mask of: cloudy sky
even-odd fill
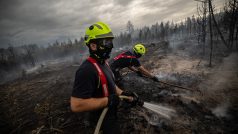
[[[179,22],[188,16],[196,15],[197,2],[193,0],[0,0],[0,47],[7,47],[9,43],[15,45],[20,45],[34,43],[41,45],[46,45],[57,40],[61,41],[64,40],[78,38],[84,35],[84,29],[94,22],[101,21],[109,24],[115,34],[117,34],[126,29],[126,24],[129,20],[134,24],[135,28],[139,28],[143,26],[149,26],[158,22],[172,20],[175,22]],[[221,7],[225,0],[214,0],[217,9]]]

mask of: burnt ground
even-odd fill
[[[163,81],[192,89],[192,91],[169,86],[168,85],[156,82],[144,77],[140,77],[133,73],[124,70],[124,77],[122,81],[124,90],[135,91],[144,101],[158,104],[175,110],[176,112],[168,119],[144,108],[138,107],[128,109],[123,107],[119,108],[119,120],[123,133],[176,133],[180,134],[193,133],[237,133],[238,129],[237,122],[238,102],[238,87],[237,54],[232,54],[227,57],[221,57],[214,59],[213,68],[207,67],[207,61],[202,59],[191,52],[186,51],[196,49],[194,46],[188,46],[184,43],[175,50],[170,48],[168,44],[164,43],[147,45],[148,53],[141,59],[141,63]],[[0,86],[0,93],[1,97],[0,104],[0,127],[1,133],[31,133],[35,134],[44,133],[92,133],[94,128],[84,121],[84,113],[75,114],[70,111],[69,100],[71,94],[75,73],[78,67],[72,64],[63,63],[52,66],[45,66],[31,74],[29,74],[20,79],[9,82]]]

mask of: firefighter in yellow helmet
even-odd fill
[[[120,70],[127,67],[138,74],[139,76],[144,75],[154,80],[154,81],[158,81],[158,78],[152,74],[146,69],[142,66],[139,60],[139,58],[145,54],[146,53],[146,49],[144,45],[140,43],[139,44],[135,44],[132,50],[127,51],[120,54],[113,58],[114,59],[110,62],[110,66],[113,72],[116,79],[116,82],[118,82],[122,79],[121,77]]]
[[[106,61],[110,56],[111,51],[113,47],[113,40],[114,36],[109,26],[102,22],[97,22],[86,29],[85,38],[85,44],[88,46],[90,55],[80,66],[76,73],[75,78],[74,85],[70,101],[71,105],[71,110],[74,112],[83,112],[90,111],[89,118],[90,125],[91,127],[95,126],[104,107],[108,107],[109,109],[103,121],[102,127],[103,133],[108,134],[119,134],[120,132],[119,125],[117,121],[117,106],[119,103],[119,95],[131,96],[131,100],[127,103],[133,103],[133,104],[137,103],[140,99],[133,99],[136,98],[132,95],[125,94],[121,89],[116,86],[114,78],[109,66]]]

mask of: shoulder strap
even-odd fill
[[[124,52],[120,54],[113,59],[116,60],[123,58],[129,58],[127,59],[137,58],[134,56],[124,54],[126,53]]]
[[[103,91],[103,96],[106,97],[110,94],[108,92],[108,87],[107,80],[104,73],[103,72],[99,66],[96,60],[90,57],[88,57],[87,60],[92,63],[95,67],[97,71],[100,78]]]
[[[115,81],[115,77],[113,72],[112,71],[110,66],[107,60],[106,59],[105,63],[110,71],[111,74],[114,81]]]

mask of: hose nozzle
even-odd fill
[[[139,99],[137,103],[137,105],[142,107],[144,105],[144,101],[140,99]]]
[[[144,105],[144,101],[140,99],[136,93],[134,91],[133,93],[135,100],[136,98],[136,103],[137,105],[142,107]]]

